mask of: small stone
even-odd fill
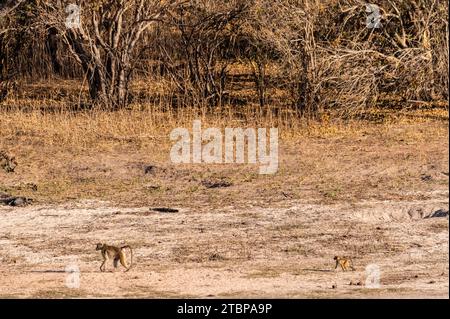
[[[177,213],[180,211],[177,209],[162,207],[158,207],[160,208],[152,208],[149,210],[161,213]]]
[[[449,216],[449,210],[441,209],[438,209],[429,216],[425,218],[445,218]]]
[[[19,197],[14,199],[9,203],[10,206],[17,207],[22,207],[27,205],[28,203],[28,202],[25,198]]]

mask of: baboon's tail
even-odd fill
[[[123,246],[120,248],[123,249],[128,248],[130,251],[131,255],[130,264],[128,268],[127,268],[125,272],[127,272],[132,268],[133,264],[133,248],[132,250],[131,246],[127,245]]]

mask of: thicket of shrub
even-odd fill
[[[164,99],[171,107],[188,107],[195,105],[214,107],[252,105],[260,109],[290,108],[298,115],[313,116],[322,110],[330,108],[350,112],[381,104],[389,106],[394,102],[423,101],[448,101],[448,2],[433,0],[386,0],[372,1],[380,8],[380,28],[369,28],[367,24],[370,13],[366,2],[358,0],[316,0],[142,1],[138,0],[118,1],[77,1],[82,9],[83,34],[78,30],[64,27],[67,1],[6,1],[2,10],[0,38],[0,65],[1,97],[5,98],[13,83],[21,79],[36,80],[44,78],[75,78],[89,85],[93,105],[114,109],[120,108],[138,100],[138,96],[130,93],[129,87],[134,79],[164,83],[163,90],[149,93],[148,101]],[[133,34],[135,26],[145,20],[147,16],[153,19],[140,33],[133,48],[126,45]],[[110,38],[110,32],[117,34],[118,24],[123,28],[116,44]],[[242,98],[242,88],[250,88],[250,97]],[[124,11],[118,21],[118,12]]]

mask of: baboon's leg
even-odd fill
[[[103,262],[100,267],[100,269],[102,272],[106,271],[106,264],[108,260],[108,258],[107,254],[103,254]]]
[[[121,257],[117,256],[114,258],[113,265],[114,263],[114,268],[117,269],[119,265],[119,262],[120,258]]]
[[[105,271],[105,266],[106,260],[105,258],[100,267],[100,271],[103,272]]]

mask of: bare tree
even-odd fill
[[[8,0],[0,3],[0,101],[6,98],[11,90],[12,85],[15,81],[12,81],[13,75],[11,69],[9,65],[9,59],[8,48],[11,44],[10,41],[9,32],[14,31],[14,27],[11,27],[12,24],[8,18],[25,0]]]
[[[447,15],[448,3],[435,0],[404,1],[400,0],[391,0],[379,1],[380,18],[382,25],[378,28],[370,28],[367,24],[367,3],[362,0],[323,1],[315,0],[299,0],[295,1],[277,0],[257,0],[255,10],[257,14],[254,20],[259,27],[255,33],[260,42],[274,49],[280,58],[274,60],[281,74],[280,86],[290,91],[292,104],[301,115],[313,116],[325,108],[339,108],[348,113],[353,113],[368,107],[392,102],[392,97],[401,98],[403,102],[418,100],[426,102],[438,99],[448,99],[448,26]]]
[[[431,103],[448,99],[448,1],[430,0],[377,0],[381,24],[379,28],[368,28],[367,2],[363,0],[237,0],[219,1],[211,0],[193,1],[171,0],[63,0],[3,0],[0,6],[0,87],[8,86],[12,75],[37,79],[55,74],[61,77],[78,79],[84,74],[83,84],[87,84],[93,103],[115,110],[128,104],[131,79],[139,77],[158,81],[158,89],[138,96],[152,103],[157,100],[167,102],[167,106],[212,106],[229,104],[237,108],[242,105],[256,105],[245,110],[261,112],[282,111],[286,116],[297,115],[313,116],[326,109],[340,109],[345,113],[352,113],[377,105],[390,105],[394,102]],[[65,22],[76,13],[80,7],[81,24]],[[65,7],[74,1],[78,5]],[[244,92],[256,92],[253,97]]]
[[[68,3],[61,2],[54,4],[46,2],[39,8],[40,12],[41,24],[59,35],[71,54],[82,67],[87,77],[90,95],[94,102],[109,109],[115,109],[123,107],[127,104],[130,80],[135,66],[135,60],[138,55],[137,45],[143,34],[149,30],[152,25],[162,20],[167,13],[182,2],[175,0],[161,1],[151,0],[107,0],[95,1],[81,0],[76,7],[72,6],[64,6]],[[80,11],[80,24],[77,20],[68,22],[67,13],[76,17],[78,7]]]
[[[176,32],[170,44],[173,48],[168,48],[167,43],[162,43],[159,48],[166,68],[186,100],[189,104],[193,103],[197,104],[206,102],[207,105],[221,105],[226,83],[228,65],[227,54],[233,50],[235,35],[239,26],[245,18],[248,11],[249,1],[235,0],[226,2],[215,2],[211,1],[197,2],[191,2],[179,7],[171,13],[168,23]]]

